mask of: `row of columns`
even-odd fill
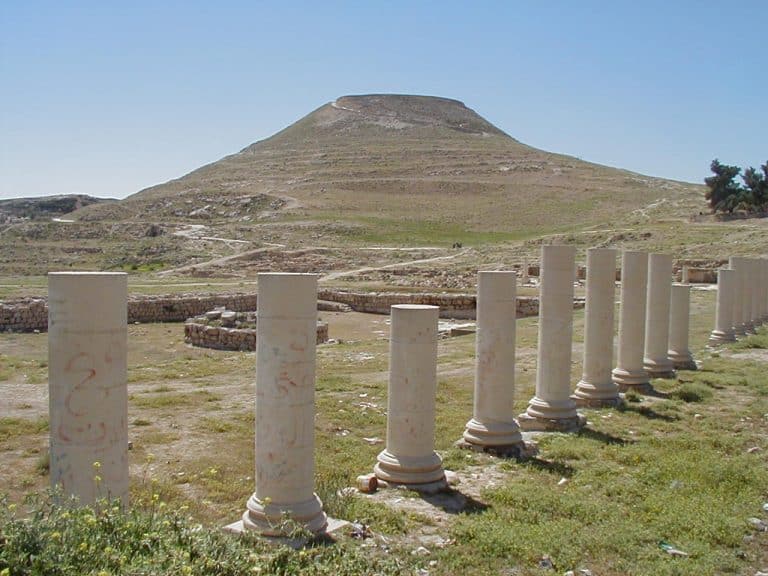
[[[768,260],[762,259],[732,256],[729,260],[729,267],[718,270],[716,314],[715,326],[710,335],[709,341],[710,345],[718,345],[722,343],[735,341],[739,337],[755,333],[756,328],[768,321]]]
[[[678,351],[687,356],[688,291],[684,290],[669,304],[670,288],[650,290],[647,315],[645,291],[649,269],[651,282],[671,284],[671,259],[648,257],[638,252],[624,252],[618,366],[611,372],[613,353],[613,318],[616,251],[608,249],[591,249],[587,256],[588,267],[583,374],[572,396],[570,391],[575,249],[569,246],[543,246],[539,311],[538,360],[535,395],[517,420],[513,417],[515,353],[515,274],[511,272],[480,272],[478,284],[477,353],[473,414],[462,437],[465,443],[483,447],[521,446],[521,429],[566,429],[583,424],[576,405],[611,405],[619,401],[619,389],[648,381],[648,367],[669,371],[670,362],[662,362],[669,336],[680,341]],[[88,504],[103,495],[128,502],[126,341],[127,275],[120,273],[52,273],[49,277],[49,375],[51,395],[51,482]],[[259,307],[255,434],[255,491],[248,500],[242,520],[231,527],[276,535],[286,515],[315,532],[325,531],[328,521],[314,487],[315,341],[317,282],[316,275],[263,273],[259,275]],[[441,459],[434,449],[438,310],[437,306],[397,305],[392,307],[386,448],[377,457],[373,472],[381,482],[435,490],[447,485]],[[678,327],[668,335],[670,305]]]

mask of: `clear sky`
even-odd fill
[[[655,176],[701,182],[713,157],[732,164],[756,166],[768,160],[768,41],[768,1],[654,0],[401,1],[308,1],[304,2],[115,0],[73,1],[1,0],[0,5],[0,198],[69,193],[121,198],[147,187],[179,176],[273,134],[323,104],[345,94],[398,93],[438,95],[458,99],[518,140],[536,147]]]

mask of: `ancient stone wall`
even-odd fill
[[[388,314],[393,304],[423,304],[440,306],[440,317],[460,319],[475,319],[475,295],[465,294],[410,293],[370,293],[329,290],[319,290],[318,310],[345,311],[350,309],[360,312]],[[257,309],[257,294],[240,294],[196,295],[132,296],[128,302],[128,323],[182,322],[218,307],[240,312]],[[0,302],[0,332],[19,332],[46,331],[48,326],[48,308],[45,298],[25,298]],[[538,299],[534,297],[517,297],[517,317],[534,316],[538,314]],[[581,306],[577,300],[574,307]]]
[[[221,326],[213,326],[200,323],[190,320],[185,323],[184,328],[185,342],[196,346],[222,350],[251,351],[256,351],[256,338],[257,332],[255,328],[229,328]],[[317,328],[317,344],[328,342],[328,323],[318,321]]]

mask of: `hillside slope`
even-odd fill
[[[275,135],[180,178],[144,190],[115,205],[85,208],[78,215],[86,219],[145,219],[148,215],[181,221],[205,222],[228,221],[251,222],[300,206],[300,217],[363,222],[427,222],[479,231],[562,230],[608,222],[620,214],[664,200],[704,206],[699,186],[643,176],[539,150],[516,141],[457,100],[424,96],[368,95],[343,97],[321,107]]]

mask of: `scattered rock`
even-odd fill
[[[563,477],[558,481],[557,485],[560,486],[562,486],[568,483],[568,479],[564,477]]]
[[[754,517],[750,517],[747,521],[753,529],[763,532],[768,531],[768,523],[761,519]]]
[[[372,445],[380,444],[384,442],[383,439],[376,437],[364,437],[363,440],[364,441],[369,444]]]
[[[419,547],[412,551],[412,555],[425,556],[430,555],[431,553],[427,548],[423,546],[419,546]]]
[[[759,452],[761,450],[760,447],[756,446],[755,446],[748,449],[747,452],[748,453],[750,454]]]
[[[555,567],[552,560],[548,555],[544,555],[539,559],[538,563],[538,567],[544,569],[548,569],[552,570],[556,568]]]

